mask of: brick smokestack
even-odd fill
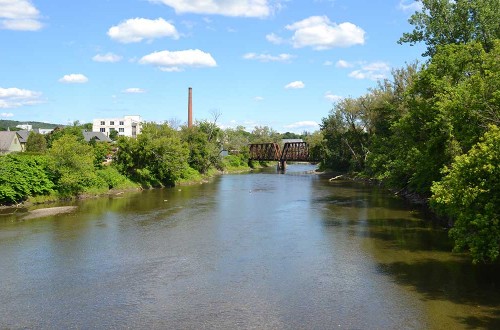
[[[192,89],[193,88],[189,87],[188,98],[188,127],[192,127],[192,93]]]

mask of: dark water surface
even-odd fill
[[[21,213],[0,216],[0,328],[160,328],[183,329],[221,328],[292,329],[428,329],[500,328],[500,271],[498,267],[472,266],[466,257],[449,253],[451,245],[444,230],[428,221],[425,214],[382,190],[366,185],[344,181],[328,182],[329,178],[305,173],[313,167],[295,164],[282,176],[271,170],[258,173],[223,176],[208,184],[122,195],[79,202],[77,212],[24,221]]]

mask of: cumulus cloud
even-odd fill
[[[225,16],[240,17],[256,17],[261,18],[269,16],[273,12],[274,8],[270,5],[268,0],[250,0],[238,1],[216,0],[206,0],[202,1],[196,0],[149,0],[150,2],[157,3],[162,3],[173,8],[177,14],[185,13],[206,14],[216,14]]]
[[[374,81],[383,79],[387,78],[387,77],[390,72],[391,68],[387,63],[383,62],[374,62],[367,64],[363,64],[360,69],[355,70],[349,73],[349,77],[357,79],[365,79],[374,80]]]
[[[66,83],[84,83],[88,82],[88,78],[85,75],[81,74],[67,74],[69,75],[64,75],[63,77],[59,79],[59,82]]]
[[[400,0],[398,8],[401,10],[406,12],[410,12],[421,11],[423,7],[422,8],[422,4],[420,1],[406,0]]]
[[[0,108],[15,108],[27,105],[33,105],[41,103],[41,97],[42,93],[34,91],[24,89],[14,88],[0,88]],[[2,113],[2,117],[8,117],[12,114],[8,113]]]
[[[283,127],[290,129],[306,129],[310,128],[317,129],[319,128],[319,124],[317,122],[313,121],[299,121],[301,122],[297,122],[287,125],[286,125]]]
[[[285,89],[301,89],[305,87],[305,84],[301,81],[293,81],[295,82],[291,82],[285,86]]]
[[[123,93],[130,94],[139,94],[147,92],[143,89],[139,88],[128,88],[124,90]]]
[[[337,61],[335,65],[338,68],[349,68],[353,66],[353,64],[341,59]]]
[[[178,39],[179,35],[175,27],[175,26],[161,18],[153,20],[142,18],[133,18],[120,23],[119,25],[111,27],[107,33],[110,38],[122,43],[129,43],[140,42],[143,40],[151,40],[164,37],[170,37],[174,39]]]
[[[341,96],[336,95],[329,91],[326,91],[324,98],[333,103],[340,101],[343,97]]]
[[[155,52],[142,57],[139,61],[140,64],[147,64],[159,67],[162,71],[173,72],[182,71],[184,67],[216,67],[217,65],[216,61],[210,54],[197,49],[189,49],[191,50],[175,51],[165,51]]]
[[[109,53],[105,54],[98,54],[93,57],[92,60],[98,62],[106,62],[113,63],[118,62],[122,60],[122,57],[118,55],[112,53]]]
[[[256,60],[262,62],[289,62],[294,56],[290,54],[280,54],[276,56],[265,54],[248,53],[243,56],[244,59],[251,60]]]
[[[264,100],[265,99],[261,96],[258,96],[254,97],[254,100],[258,102],[260,102]]]
[[[5,113],[0,113],[0,117],[5,118],[9,118],[14,116],[14,114],[12,113],[7,113],[3,112]]]
[[[286,29],[295,32],[290,41],[295,48],[310,47],[316,50],[323,50],[338,47],[347,47],[364,44],[364,39],[365,31],[356,25],[349,22],[338,24],[330,21],[328,17],[324,16],[313,16],[286,26]]]
[[[286,42],[287,41],[273,33],[266,35],[266,40],[272,43],[277,45],[281,44],[286,43]]]
[[[30,0],[0,0],[0,28],[3,29],[13,30],[32,31],[40,30],[43,26],[39,20],[40,18],[40,14],[37,8],[32,4]]]

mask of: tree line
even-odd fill
[[[266,126],[256,127],[251,133],[241,126],[234,128],[222,129],[213,121],[203,120],[190,127],[184,126],[175,129],[168,124],[144,123],[141,134],[135,138],[120,136],[112,144],[93,140],[85,142],[82,130],[88,128],[89,124],[80,125],[77,121],[74,125],[58,129],[46,135],[31,132],[26,142],[26,152],[0,156],[0,205],[13,204],[25,201],[29,198],[34,202],[60,198],[68,198],[84,194],[97,194],[106,192],[110,189],[123,189],[137,187],[143,188],[172,186],[185,182],[199,181],[219,171],[230,171],[247,170],[258,165],[248,161],[249,143],[266,142],[278,142],[284,137],[298,138],[302,136],[289,132],[281,134]],[[229,155],[223,157],[223,150],[229,151]],[[112,157],[111,163],[105,161]]]
[[[454,223],[449,235],[454,239],[456,251],[469,250],[474,262],[489,262],[497,260],[500,252],[500,39],[500,0],[455,0],[421,0],[422,10],[412,15],[409,21],[415,28],[412,32],[404,34],[398,42],[414,44],[422,41],[428,47],[423,55],[428,57],[424,63],[411,63],[402,68],[393,70],[391,79],[386,79],[360,97],[348,97],[336,103],[328,116],[322,120],[320,142],[313,146],[315,152],[321,155],[322,167],[351,172],[361,176],[377,179],[398,190],[416,194],[428,199],[432,208],[441,215],[449,218]]]

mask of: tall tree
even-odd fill
[[[38,152],[42,153],[46,151],[47,147],[47,143],[44,136],[41,134],[31,131],[28,137],[26,144],[26,151],[29,152]]]
[[[79,141],[75,135],[67,134],[54,141],[52,147],[49,151],[50,160],[49,167],[52,172],[57,188],[62,195],[75,195],[84,191],[86,187],[91,187],[97,179],[94,168],[94,155],[92,147],[87,143]]]
[[[450,231],[450,236],[455,240],[455,251],[470,250],[474,263],[496,261],[500,255],[500,148],[500,130],[496,125],[491,125],[480,141],[466,154],[457,157],[450,168],[445,168],[446,176],[439,182],[435,182],[432,187],[433,194],[432,201],[434,207],[455,219],[454,227]]]
[[[427,49],[423,56],[433,56],[436,52],[438,46],[450,44],[464,44],[473,41],[479,41],[487,52],[493,47],[494,40],[500,38],[500,26],[498,18],[500,11],[500,0],[420,0],[422,4],[422,9],[411,16],[408,22],[415,27],[412,32],[403,34],[397,43],[409,43],[413,45],[419,42],[423,42],[427,45]]]
[[[115,166],[122,172],[135,181],[147,186],[173,186],[187,168],[188,151],[187,146],[181,140],[178,132],[169,127],[168,124],[158,125],[154,123],[145,123],[140,134],[136,139],[121,136],[118,141],[118,150],[115,159]]]

